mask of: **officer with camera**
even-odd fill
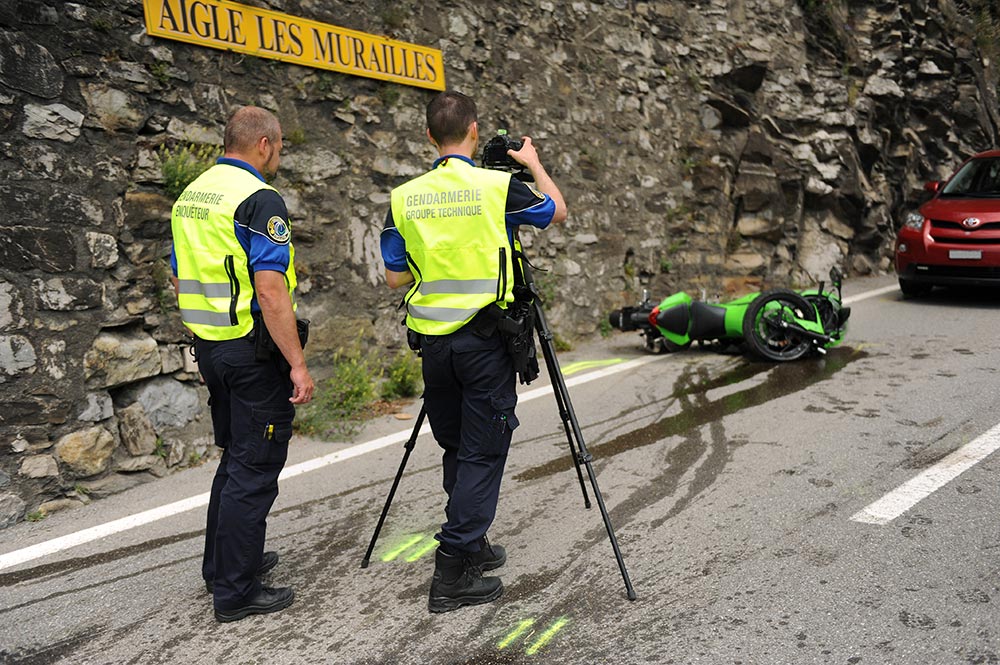
[[[172,208],[173,282],[183,323],[195,337],[195,351],[201,373],[209,392],[215,443],[224,449],[210,493],[202,572],[208,591],[214,594],[215,618],[221,622],[236,621],[249,615],[275,612],[292,604],[293,589],[262,587],[261,576],[279,562],[277,552],[264,552],[266,517],[278,493],[278,477],[286,460],[296,404],[309,402],[315,389],[303,355],[304,327],[296,321],[294,291],[296,284],[290,226],[283,198],[264,179],[276,175],[282,146],[281,128],[276,116],[258,107],[241,107],[230,118],[225,129],[224,156],[186,188]]]
[[[473,161],[479,138],[476,105],[470,97],[450,91],[438,94],[426,107],[427,135],[439,154],[430,171],[394,189],[380,244],[389,287],[410,286],[404,300],[411,345],[420,349],[423,360],[424,404],[435,439],[442,449],[443,485],[447,498],[429,597],[430,612],[444,612],[497,599],[503,592],[499,577],[485,577],[481,573],[501,567],[507,559],[504,547],[490,544],[486,535],[495,515],[501,480],[513,430],[517,427],[515,373],[500,324],[514,300],[514,285],[520,269],[514,254],[513,229],[524,224],[540,228],[565,220],[567,210],[561,193],[543,167],[530,138],[524,137],[519,150],[506,150],[510,158],[528,170],[537,186],[532,188],[508,172],[476,167]]]

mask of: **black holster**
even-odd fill
[[[506,315],[497,320],[496,328],[500,332],[519,378],[520,384],[529,384],[540,374],[534,335],[534,328],[536,315],[532,300],[517,300],[509,306]]]
[[[258,313],[254,315],[253,341],[255,346],[255,356],[258,361],[264,361],[272,359],[276,356],[281,356],[281,352],[274,341],[264,321],[263,316]],[[306,319],[297,319],[296,324],[298,337],[303,350],[308,340],[310,322]]]

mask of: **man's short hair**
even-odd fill
[[[262,137],[267,137],[272,143],[277,141],[281,133],[279,121],[272,113],[262,108],[251,106],[245,106],[236,110],[230,117],[225,128],[224,143],[224,150],[228,153],[246,153],[252,151]]]
[[[438,145],[454,144],[463,141],[467,135],[470,125],[477,120],[477,112],[475,103],[471,98],[461,93],[450,91],[446,91],[437,95],[427,106],[426,112],[427,126],[431,136]]]

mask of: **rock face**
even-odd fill
[[[636,301],[643,287],[661,296],[681,289],[731,295],[742,289],[806,285],[837,263],[851,275],[889,270],[892,236],[902,213],[920,201],[924,181],[946,177],[963,157],[997,144],[998,9],[986,0],[918,0],[863,3],[840,0],[596,0],[484,2],[378,1],[263,0],[273,10],[442,49],[448,86],[476,97],[483,139],[499,128],[530,135],[567,200],[571,214],[563,227],[520,234],[530,257],[543,268],[550,323],[565,338],[595,334],[608,310]],[[132,0],[9,0],[0,4],[0,235],[0,442],[0,529],[45,506],[76,505],[74,485],[100,496],[165,472],[211,450],[210,417],[169,286],[170,208],[159,152],[193,143],[220,149],[225,118],[237,106],[254,103],[273,110],[283,122],[285,150],[276,184],[290,206],[300,283],[300,311],[313,322],[309,354],[316,360],[361,333],[366,346],[380,351],[403,345],[396,307],[399,297],[382,284],[378,240],[392,187],[427,169],[436,155],[424,136],[424,107],[433,92],[146,36],[141,4]]]

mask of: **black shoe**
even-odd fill
[[[483,571],[491,571],[504,565],[507,559],[507,555],[504,547],[499,545],[491,545],[485,535],[480,541],[481,548],[479,552],[470,553],[471,560]]]
[[[278,553],[273,551],[263,552],[262,560],[255,576],[260,579],[277,565],[279,558]],[[214,593],[214,580],[205,580],[206,591],[210,594]]]
[[[490,602],[502,596],[503,586],[499,577],[483,577],[481,570],[468,555],[460,556],[446,554],[439,547],[435,557],[435,569],[431,584],[428,607],[431,612],[436,613],[448,612],[467,605],[476,605]]]
[[[228,622],[237,621],[253,614],[265,614],[279,611],[291,605],[294,599],[294,590],[290,587],[277,588],[263,587],[259,593],[245,604],[237,608],[225,610],[215,609],[215,618],[220,622]]]

